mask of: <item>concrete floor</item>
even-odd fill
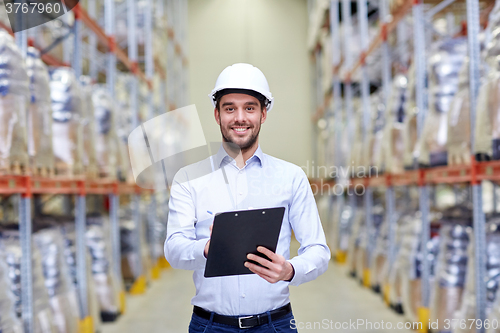
[[[318,332],[327,331],[364,333],[369,332],[416,332],[411,330],[397,329],[397,325],[405,322],[404,317],[397,315],[386,307],[379,296],[367,289],[361,288],[358,282],[348,277],[344,267],[331,262],[328,271],[316,280],[298,287],[291,287],[291,300],[296,321],[300,332]],[[190,300],[195,291],[191,276],[191,272],[179,270],[170,269],[162,272],[161,278],[153,283],[144,295],[127,297],[127,311],[117,322],[103,325],[101,333],[177,333],[186,332],[192,311]],[[361,319],[372,324],[373,328],[362,325],[357,328],[350,326],[350,321],[355,323]],[[346,328],[335,329],[335,324],[342,325]],[[383,322],[384,326],[376,329]],[[388,329],[388,325],[392,325],[392,329]]]

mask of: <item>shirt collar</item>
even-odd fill
[[[220,168],[221,167],[221,163],[227,158],[227,159],[231,159],[231,158],[224,149],[223,144],[221,144],[219,149],[216,155],[214,160],[215,162],[216,168]],[[261,148],[260,145],[259,145],[254,154],[254,155],[247,160],[246,164],[248,164],[255,159],[259,161],[261,168],[263,165],[263,153]]]

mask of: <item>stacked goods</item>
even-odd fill
[[[407,90],[408,81],[405,75],[398,74],[394,77],[390,96],[387,103],[386,114],[386,122],[383,137],[383,154],[382,158],[385,162],[385,171],[395,174],[396,173],[402,173],[404,170],[404,124],[404,110],[405,98]]]
[[[154,266],[158,259],[164,255],[164,244],[166,237],[166,224],[160,219],[160,215],[156,212],[150,209],[146,209],[147,218],[150,222],[147,223],[147,233],[146,237],[147,243],[150,247],[150,254],[151,252],[150,261],[150,265]],[[154,197],[153,200],[157,200]]]
[[[52,105],[52,116],[53,120],[52,129],[54,154],[56,161],[55,167],[56,173],[70,176],[81,174],[83,170],[82,160],[83,148],[82,107],[81,86],[73,70],[67,67],[50,68],[50,85]]]
[[[360,240],[359,247],[357,262],[357,274],[358,278],[363,276],[363,283],[367,286],[369,286],[370,282],[369,278],[371,277],[366,275],[366,273],[369,270],[374,259],[373,253],[369,252],[368,243],[370,242],[374,242],[379,236],[381,228],[385,221],[384,215],[384,208],[380,205],[376,205],[373,207],[372,222],[373,229],[372,227],[368,235],[365,230],[365,235],[362,236]]]
[[[403,138],[404,152],[403,158],[404,168],[407,169],[414,169],[415,160],[418,155],[417,137],[417,119],[418,109],[416,105],[416,81],[415,66],[413,65],[409,67],[408,82],[408,90],[407,88],[404,104],[404,110],[403,131],[405,134]]]
[[[153,253],[152,252],[151,243],[147,242],[149,241],[151,229],[148,229],[152,226],[150,222],[155,223],[150,213],[150,207],[145,200],[140,200],[139,204],[141,223],[141,229],[139,233],[140,239],[140,253],[143,266],[143,270],[147,282],[149,283],[151,279],[152,257]]]
[[[136,226],[132,217],[130,210],[121,208],[119,212],[120,228],[121,256],[121,266],[123,278],[126,284],[131,285],[134,281],[140,277],[141,273],[140,259],[138,255],[139,254],[137,241],[138,239],[136,231]]]
[[[363,166],[363,151],[365,146],[364,142],[363,127],[363,115],[362,108],[359,107],[359,101],[358,99],[354,105],[354,116],[352,117],[354,133],[353,132],[352,137],[353,143],[351,147],[350,159],[347,160],[347,166]],[[343,131],[347,134],[350,134],[349,131]]]
[[[45,175],[52,174],[54,166],[54,156],[52,146],[52,114],[48,70],[45,64],[41,61],[39,50],[29,46],[26,61],[27,71],[30,82],[30,87],[31,97],[29,106],[27,119],[28,129],[28,150],[32,172],[36,174]]]
[[[387,280],[388,269],[389,264],[388,260],[389,252],[389,223],[384,220],[378,236],[376,240],[376,244],[372,256],[370,271],[371,271],[371,279],[370,283],[372,287],[376,292],[380,292],[385,284]],[[396,222],[399,218],[399,213],[394,211],[393,218]],[[394,223],[394,228],[396,228],[395,233],[396,235],[398,225]]]
[[[95,178],[98,173],[97,169],[96,150],[95,146],[96,134],[94,117],[94,109],[92,101],[92,82],[90,77],[86,76],[81,76],[80,80],[82,87],[81,93],[82,97],[82,105],[83,149],[82,161],[85,171],[86,176],[90,178]]]
[[[500,93],[500,68],[498,60],[498,56],[500,49],[500,19],[500,2],[497,1],[492,11],[489,16],[486,38],[485,49],[484,53],[485,57],[485,72],[488,74],[480,88],[477,107],[477,116],[475,128],[475,132],[476,136],[474,150],[477,159],[481,160],[500,159]]]
[[[459,74],[459,83],[458,90],[451,104],[448,114],[448,137],[447,141],[448,161],[448,165],[470,164],[471,151],[470,146],[470,114],[469,91],[468,68],[469,64],[467,59],[463,64]]]
[[[116,276],[114,266],[112,266],[118,263],[113,263],[111,249],[109,245],[111,241],[109,233],[107,229],[109,225],[109,221],[99,214],[89,214],[87,217],[87,226],[86,237],[87,247],[90,252],[92,260],[91,267],[96,291],[99,303],[102,321],[106,322],[116,320],[120,312],[119,294],[121,289],[119,277]]]
[[[67,221],[60,221],[64,223],[62,229],[61,227],[64,238],[64,254],[65,260],[69,268],[74,287],[77,288],[76,251],[76,242],[75,225],[74,221]],[[87,298],[88,302],[88,312],[92,318],[93,326],[96,332],[100,332],[101,320],[100,309],[95,285],[90,268],[91,266],[91,260],[89,252],[87,252],[87,286],[88,294]]]
[[[118,159],[117,146],[117,141],[114,116],[114,103],[105,86],[95,85],[92,94],[92,101],[94,109],[95,119],[96,138],[95,143],[99,174],[102,176],[111,177],[115,177],[116,175]]]
[[[469,244],[469,233],[468,229],[472,221],[471,212],[460,207],[454,207],[452,211],[445,212],[441,221],[442,225],[439,233],[441,241],[440,249],[437,261],[435,279],[431,297],[431,322],[438,322],[437,332],[445,332],[446,320],[451,320],[455,318],[455,313],[460,307],[463,292],[465,285],[465,279],[468,261],[467,249]]]
[[[361,250],[360,244],[362,240],[366,235],[365,228],[365,214],[364,210],[357,208],[355,216],[353,220],[352,231],[349,241],[347,257],[348,259],[348,269],[350,273],[353,277],[357,277],[361,278],[363,276],[357,276],[358,257]]]
[[[133,128],[132,110],[130,106],[129,99],[130,84],[131,76],[129,75],[124,74],[117,76],[116,97],[121,116],[116,118],[116,132],[118,139],[118,161],[119,177],[124,180],[133,181],[133,176],[130,161],[127,142],[128,142],[128,137]]]
[[[425,121],[421,136],[418,145],[418,159],[419,165],[428,166],[435,166],[446,165],[448,160],[446,147],[447,137],[447,114],[450,109],[451,103],[458,89],[459,79],[459,72],[466,57],[467,53],[467,38],[454,38],[440,42],[432,47],[428,61],[429,67],[429,109],[425,117]]]
[[[332,207],[332,223],[328,232],[330,245],[333,254],[336,255],[336,259],[340,262],[344,262],[348,249],[352,225],[355,217],[355,197],[350,196],[348,202],[337,199],[335,207]]]
[[[402,309],[402,303],[401,280],[399,274],[399,266],[402,261],[399,255],[401,247],[402,246],[405,227],[415,219],[416,208],[409,208],[409,210],[403,213],[400,218],[397,219],[395,234],[395,245],[394,252],[395,258],[392,264],[387,261],[382,274],[381,285],[383,289],[384,297],[386,302],[396,309]]]
[[[486,228],[486,249],[487,253],[486,262],[487,278],[486,287],[486,299],[487,301],[486,306],[487,314],[489,314],[490,326],[498,326],[493,324],[495,319],[498,321],[500,298],[497,296],[500,282],[500,220],[498,216],[495,217],[489,217]],[[475,278],[474,238],[472,230],[468,230],[469,234],[468,261],[465,288],[461,302],[461,308],[456,313],[455,317],[461,322],[464,320],[470,323],[476,316]],[[476,333],[475,326],[471,327],[468,324],[466,328],[458,327],[453,333]],[[500,329],[491,327],[487,332],[490,333],[499,333]]]
[[[390,297],[392,304],[397,304],[398,298],[400,297],[403,312],[409,321],[418,321],[417,311],[421,305],[421,264],[422,260],[421,237],[422,223],[418,214],[417,214],[400,227],[401,236],[401,243],[395,263],[395,270],[391,279],[394,286],[390,290],[391,294]],[[427,245],[429,253],[428,259],[431,266],[431,276],[435,262],[435,256],[438,251],[439,237],[432,237]]]
[[[6,262],[6,255],[3,247],[0,251],[0,331],[3,333],[22,333],[22,327],[21,323],[19,319],[14,311],[14,295],[11,289],[11,283],[9,279],[9,268]]]
[[[370,110],[372,114],[372,123],[369,136],[369,148],[367,161],[364,163],[367,168],[371,167],[375,167],[377,171],[383,172],[385,168],[385,162],[383,158],[383,139],[385,119],[385,107],[381,100],[381,94],[372,94],[371,97],[371,105]]]
[[[64,333],[78,333],[79,311],[78,297],[70,275],[70,271],[64,256],[64,247],[62,235],[59,229],[52,228],[39,231],[34,234],[34,242],[42,255],[42,264],[45,283],[49,296],[49,300],[53,311],[54,323],[57,332]]]
[[[30,93],[28,76],[24,62],[20,60],[22,56],[13,39],[8,33],[2,30],[0,33],[0,136],[0,173],[21,173],[23,168],[27,172],[28,161],[27,125],[26,116],[28,109]]]
[[[58,331],[54,324],[55,323],[44,278],[42,267],[42,259],[38,250],[34,248],[32,253],[33,287],[34,331],[41,333],[57,333]],[[10,287],[14,295],[15,311],[19,319],[22,315],[22,310],[21,297],[22,293],[21,276],[21,264],[22,252],[20,244],[19,233],[17,230],[10,230],[1,232],[0,240],[5,251],[8,268],[8,275],[10,279]]]

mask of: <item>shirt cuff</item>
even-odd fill
[[[305,275],[313,270],[314,270],[314,265],[309,264],[309,262],[305,261],[298,257],[295,257],[289,260],[288,260],[292,265],[294,269],[294,275],[292,279],[289,283],[293,286],[297,286],[305,282],[304,279]]]
[[[209,240],[209,238],[207,238],[203,239],[197,240],[194,246],[193,250],[194,252],[195,264],[198,269],[204,268],[207,260],[204,255],[204,252],[205,246]]]

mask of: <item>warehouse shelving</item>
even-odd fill
[[[349,46],[352,28],[350,0],[342,0],[343,46],[340,45],[339,0],[331,0],[329,8],[322,8],[330,11],[329,26],[334,50],[343,50],[343,59],[334,51],[332,55],[331,68],[333,73],[332,84],[332,91],[323,96],[317,96],[317,108],[311,117],[314,124],[321,118],[333,117],[335,121],[335,136],[337,143],[335,150],[335,161],[339,161],[342,121],[342,108],[346,113],[346,121],[345,130],[352,134],[353,95],[351,78],[356,71],[361,70],[361,93],[363,116],[363,136],[366,142],[370,119],[368,80],[365,70],[366,58],[380,48],[382,49],[382,98],[387,100],[389,92],[391,76],[387,37],[411,11],[412,15],[414,52],[413,57],[416,68],[416,103],[419,110],[417,121],[418,138],[421,134],[427,107],[425,97],[426,92],[425,81],[425,35],[426,21],[455,1],[449,0],[438,3],[425,13],[422,0],[400,1],[400,6],[390,13],[388,1],[381,0],[379,10],[380,16],[379,31],[375,38],[368,44],[368,19],[366,10],[367,0],[357,0],[362,51],[359,57],[353,61]],[[473,221],[475,245],[476,320],[486,320],[485,243],[485,218],[483,210],[481,184],[482,180],[500,181],[500,161],[476,162],[475,157],[471,156],[470,165],[459,165],[431,168],[423,168],[406,171],[400,174],[387,173],[368,178],[332,179],[326,181],[330,185],[336,182],[350,186],[360,184],[366,187],[365,201],[367,236],[370,238],[372,198],[372,189],[378,187],[386,187],[386,214],[389,225],[389,239],[395,240],[395,221],[393,214],[395,205],[394,188],[400,186],[419,186],[419,204],[423,226],[421,244],[423,258],[427,258],[427,242],[430,236],[429,205],[430,185],[466,183],[470,185],[473,195]],[[474,147],[475,115],[475,108],[479,84],[479,43],[478,38],[480,22],[479,0],[467,0],[467,20],[466,25],[469,50],[469,80],[471,131],[471,147]],[[428,261],[424,260],[422,264],[422,307],[419,311],[420,320],[423,324],[423,331],[427,331],[427,323],[429,318],[430,284],[430,269]],[[394,240],[389,243],[388,257],[391,264],[394,260]],[[320,186],[325,184],[325,180],[310,179],[311,183]],[[363,279],[368,287],[370,273],[368,269],[363,275]],[[344,76],[340,77],[340,67],[348,68]],[[321,78],[317,77],[316,88],[320,92]],[[341,83],[344,87],[344,93],[341,97]],[[372,246],[374,241],[368,241],[368,246]],[[337,254],[337,258],[344,258],[342,254]],[[486,14],[480,18],[484,22]],[[346,200],[341,195],[338,200]],[[478,332],[484,332],[483,326]],[[368,248],[366,253],[373,253]]]
[[[98,71],[102,70],[97,62],[98,44],[107,51],[106,79],[110,95],[114,97],[114,79],[117,71],[116,64],[117,60],[121,63],[133,74],[134,80],[130,93],[133,121],[132,128],[139,126],[138,80],[147,85],[148,120],[159,112],[163,113],[186,102],[184,90],[170,93],[167,100],[167,87],[171,92],[179,82],[184,84],[180,89],[186,89],[185,83],[187,62],[186,46],[183,41],[187,16],[187,0],[156,0],[156,4],[161,11],[165,10],[168,21],[168,35],[169,39],[167,47],[168,61],[168,68],[163,68],[159,59],[153,56],[152,34],[153,0],[147,0],[145,31],[147,36],[144,49],[145,71],[138,63],[135,0],[126,1],[128,20],[128,55],[115,43],[115,19],[114,0],[104,0],[104,28],[97,23],[96,12],[96,0],[86,0],[88,11],[79,3],[73,8],[74,24],[70,27],[74,45],[65,44],[67,54],[72,54],[71,64],[46,53],[42,55],[42,59],[47,65],[73,67],[78,77],[82,74],[83,50],[83,30],[87,32],[89,70],[90,75],[96,83]],[[31,199],[34,194],[60,195],[75,195],[75,209],[78,293],[82,303],[81,332],[93,332],[91,320],[87,311],[87,278],[85,232],[86,228],[86,195],[108,195],[110,200],[110,213],[113,261],[120,263],[120,233],[118,221],[119,195],[132,195],[133,215],[136,226],[136,230],[140,230],[139,197],[143,194],[149,194],[151,201],[151,208],[148,221],[154,223],[156,208],[155,191],[143,189],[135,184],[120,182],[114,178],[89,179],[84,176],[66,177],[44,177],[34,176],[29,174],[0,176],[0,195],[19,195],[19,225],[21,245],[23,253],[21,265],[22,303],[23,310],[22,315],[24,332],[29,333],[34,331],[32,271],[31,266],[31,236],[32,232]],[[25,53],[27,45],[37,47],[36,40],[27,37],[27,31],[15,33],[7,26],[1,22],[0,27],[16,37],[16,42]],[[160,75],[160,108],[156,111],[153,102],[153,81],[154,71]],[[131,290],[135,293],[143,293],[145,288],[145,279],[141,276]],[[121,265],[114,265],[117,271],[114,273],[121,278]],[[119,296],[124,302],[124,294]]]

